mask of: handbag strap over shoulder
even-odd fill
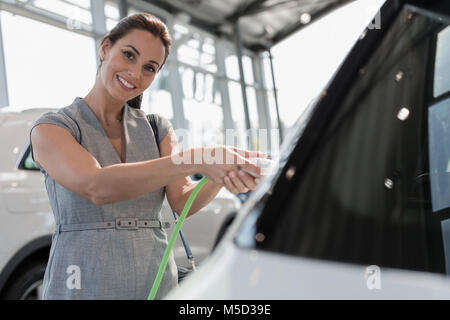
[[[159,141],[159,137],[158,128],[156,122],[156,118],[154,114],[150,114],[146,116],[151,126],[154,133],[155,139],[156,139],[156,143],[158,147],[159,152],[160,150]]]

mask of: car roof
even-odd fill
[[[41,114],[46,112],[50,112],[58,110],[57,108],[45,108],[39,107],[37,108],[27,107],[7,106],[9,107],[4,107],[0,108],[0,115],[9,114],[13,115],[16,114],[37,114],[35,115]]]

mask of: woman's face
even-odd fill
[[[109,39],[105,40],[100,49],[100,54],[103,60],[100,72],[100,78],[105,88],[113,98],[124,103],[134,98],[139,95],[149,87],[163,63],[165,56],[165,49],[161,40],[145,30],[135,29],[120,39],[112,46]]]

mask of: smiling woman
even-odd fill
[[[161,206],[166,194],[172,210],[179,214],[196,186],[188,176],[199,172],[209,179],[197,196],[189,212],[192,215],[211,202],[223,186],[235,194],[256,189],[257,180],[246,172],[250,172],[259,177],[260,169],[247,159],[265,154],[220,146],[179,151],[177,138],[169,121],[163,117],[155,114],[159,138],[158,142],[145,114],[140,108],[143,93],[151,84],[165,63],[169,53],[170,39],[167,29],[161,21],[149,14],[135,14],[120,21],[103,40],[99,49],[100,63],[95,84],[85,98],[77,97],[71,105],[56,112],[43,114],[30,129],[31,155],[45,177],[45,183],[57,226],[43,283],[43,299],[145,299],[156,276],[160,260],[167,245],[166,223],[161,222]],[[177,285],[177,269],[172,253],[156,299],[160,298]],[[191,154],[202,156],[201,162],[192,163]],[[204,160],[219,156],[220,161],[212,163]],[[178,164],[174,159],[190,159]],[[225,164],[223,159],[234,160]]]

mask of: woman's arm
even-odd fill
[[[102,168],[95,158],[85,149],[81,146],[67,130],[52,124],[40,124],[32,129],[31,136],[34,158],[37,164],[46,171],[59,184],[82,197],[87,199],[98,205],[102,205],[132,199],[154,191],[162,187],[171,185],[175,191],[170,191],[173,207],[178,209],[191,188],[189,176],[195,173],[200,173],[208,177],[211,181],[210,186],[221,185],[225,176],[240,167],[259,176],[262,170],[247,160],[242,155],[253,153],[222,146],[209,148],[189,149],[181,152],[164,150],[166,156],[154,160],[132,163],[118,164]],[[220,154],[225,159],[234,159],[234,163],[228,164],[206,163],[194,164],[194,158],[197,150],[203,153],[204,149],[207,154]],[[210,190],[210,194],[206,193],[199,196],[199,203],[207,204],[221,188],[208,186],[206,190]],[[179,159],[188,159],[188,163],[179,163]],[[199,210],[200,205],[193,208]]]
[[[102,205],[135,198],[154,191],[173,182],[195,173],[197,170],[194,164],[175,164],[169,156],[149,161],[114,165],[102,168],[95,158],[75,140],[68,131],[55,125],[47,124],[40,124],[33,129],[31,137],[35,162],[41,167],[57,182],[69,190],[89,200],[98,205]]]

